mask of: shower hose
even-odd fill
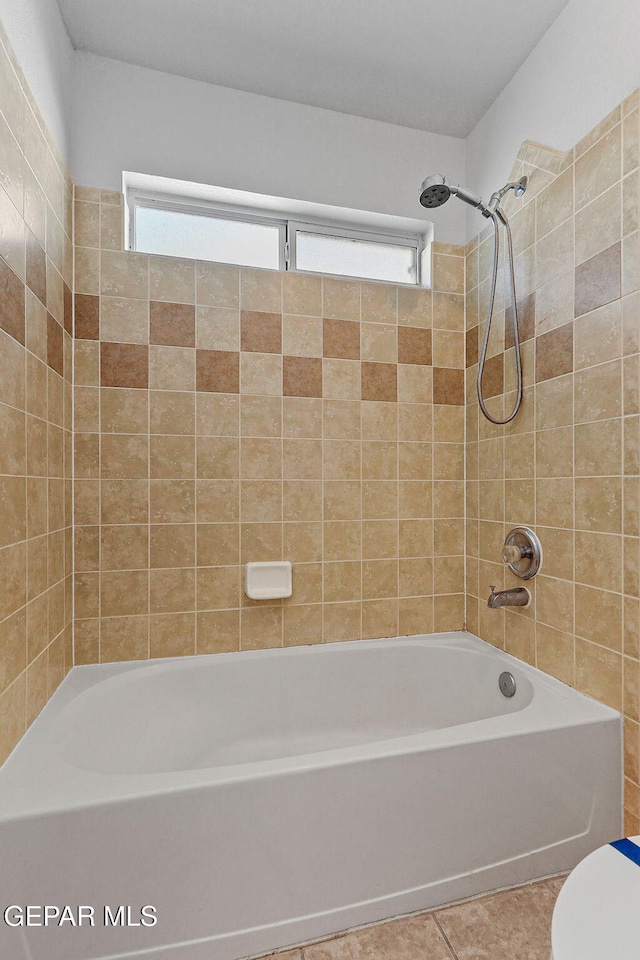
[[[517,312],[513,252],[512,237],[508,219],[497,209],[491,212],[494,240],[494,253],[490,292],[483,340],[479,362],[477,380],[477,390],[479,405],[484,416],[493,424],[504,425],[514,419],[520,407],[522,399],[522,367]],[[507,241],[508,267],[514,343],[514,360],[516,367],[516,397],[513,409],[505,419],[499,419],[490,414],[486,406],[482,391],[482,382],[493,315],[497,282],[500,245],[499,231],[500,223],[504,224]]]

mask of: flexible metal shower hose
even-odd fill
[[[491,286],[483,342],[479,362],[477,380],[477,390],[479,405],[484,416],[492,423],[498,425],[503,425],[514,419],[520,407],[522,400],[522,367],[517,312],[514,269],[512,241],[510,226],[506,216],[498,211],[494,211],[491,216],[494,230],[494,255]],[[516,366],[516,400],[512,412],[504,419],[497,419],[490,414],[486,406],[482,393],[482,381],[493,314],[497,281],[499,253],[500,246],[499,233],[500,222],[504,224],[507,240],[508,262],[509,267],[508,271],[510,286],[514,343],[514,359]]]

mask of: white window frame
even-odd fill
[[[265,216],[264,211],[247,208],[228,207],[212,203],[192,201],[186,198],[176,197],[130,189],[127,193],[126,213],[128,221],[127,228],[128,244],[131,251],[137,251],[136,234],[136,209],[143,207],[221,219],[240,221],[279,227],[279,269],[283,271],[329,275],[319,271],[299,271],[295,268],[297,232],[313,233],[335,237],[410,247],[416,250],[416,283],[407,281],[403,286],[422,286],[422,278],[425,245],[423,237],[417,234],[396,233],[391,231],[382,233],[369,230],[355,225],[327,221],[323,222],[311,220],[303,221],[275,214]],[[391,282],[344,274],[332,274],[331,276],[376,282]]]

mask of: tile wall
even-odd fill
[[[488,293],[492,241],[483,233],[464,250],[434,243],[432,291],[248,269],[123,252],[122,196],[90,188],[75,189],[75,296],[72,260],[72,184],[4,37],[0,34],[0,686],[0,761],[7,755],[73,663],[88,663],[455,629],[466,623],[470,630],[625,713],[626,831],[640,833],[640,647],[639,96],[634,94],[566,155],[525,143],[513,172],[531,177],[525,198],[507,205],[513,223],[525,385],[523,409],[511,425],[494,428],[479,415],[474,391],[479,345]],[[536,527],[546,553],[530,610],[493,611],[485,607],[490,585],[513,585],[498,558],[506,530],[521,522]],[[502,416],[514,398],[513,347],[502,274],[484,384],[491,410]],[[251,603],[242,592],[242,567],[246,561],[282,558],[294,563],[294,596],[274,604]],[[75,572],[75,661],[72,640],[72,567]],[[75,448],[72,465],[72,362]]]
[[[71,411],[72,315],[72,184],[65,165],[49,135],[0,26],[0,764],[53,693],[72,665]]]
[[[513,423],[495,428],[480,415],[475,392],[479,343],[488,296],[492,240],[482,235],[467,248],[466,300],[467,354],[466,491],[467,625],[470,630],[624,713],[627,832],[640,833],[640,662],[640,506],[639,467],[640,445],[638,228],[639,224],[638,97],[636,92],[565,156],[527,144],[522,148],[513,175],[529,174],[530,186],[522,201],[509,201],[514,234],[525,389],[523,407]],[[510,586],[519,583],[499,561],[505,532],[516,524],[533,525],[544,547],[543,571],[530,585],[534,598],[530,610],[488,610],[489,585]],[[503,277],[484,381],[489,408],[500,417],[511,408],[514,396],[513,340],[505,310]]]
[[[76,282],[75,401],[75,529],[76,663],[250,649],[461,628],[463,623],[464,507],[464,250],[439,244],[433,251],[433,290],[281,273],[122,252],[122,196],[87,188],[75,189]],[[245,562],[280,559],[293,561],[293,596],[273,604],[248,601],[242,589]]]

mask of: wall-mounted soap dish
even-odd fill
[[[245,571],[245,593],[250,599],[261,600],[284,598],[291,596],[292,592],[292,572],[291,561],[275,561],[273,562],[251,562],[246,564]]]

